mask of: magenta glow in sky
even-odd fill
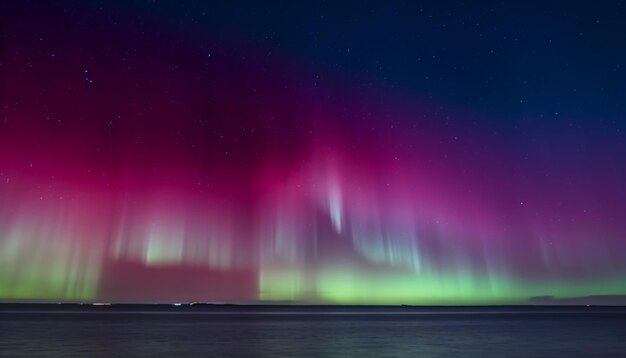
[[[149,36],[127,23],[124,31],[101,19],[89,25],[66,13],[68,24],[76,20],[80,31],[38,18],[37,31],[26,32],[28,21],[8,22],[0,75],[0,300],[301,302],[381,304],[522,303],[534,296],[572,297],[626,294],[626,223],[624,145],[621,137],[606,134],[601,127],[592,127],[583,136],[577,127],[546,126],[539,130],[487,121],[491,114],[397,88],[381,81],[351,80],[349,76],[280,52],[276,54],[244,36],[186,36],[185,29],[148,25]]]

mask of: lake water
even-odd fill
[[[292,308],[284,309],[263,308],[198,311],[155,310],[41,311],[8,310],[0,311],[0,357],[298,357],[604,357],[626,357],[626,309],[505,309],[409,309],[345,308],[323,309]]]

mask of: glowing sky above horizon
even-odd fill
[[[277,7],[240,3],[225,5],[166,2],[96,2],[60,1],[51,6],[24,1],[0,5],[0,301],[278,302],[368,304],[520,304],[537,297],[626,296],[626,221],[625,60],[623,9],[592,9],[581,7],[497,5],[384,5],[380,4]]]

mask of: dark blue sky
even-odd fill
[[[616,121],[624,114],[626,46],[626,24],[623,20],[625,8],[621,2],[499,2],[495,1],[469,2],[388,2],[366,1],[318,2],[268,5],[255,2],[191,2],[138,1],[133,8],[123,4],[125,16],[136,16],[145,22],[147,14],[153,14],[168,25],[202,32],[212,30],[229,34],[236,33],[263,46],[270,52],[286,52],[312,67],[356,79],[375,86],[380,83],[427,98],[491,113],[513,123],[528,116],[559,123],[559,115],[574,116],[580,121],[606,121],[605,126],[620,128]],[[105,15],[114,7],[108,2],[102,2]]]

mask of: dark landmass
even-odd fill
[[[451,313],[508,313],[556,313],[597,312],[626,313],[626,306],[620,305],[575,305],[576,299],[565,301],[573,304],[559,305],[560,299],[542,297],[532,300],[536,302],[547,302],[551,304],[519,305],[472,306],[421,306],[399,305],[394,306],[366,305],[270,305],[193,303],[189,304],[124,304],[88,303],[0,303],[0,313],[25,312],[110,313],[243,313],[260,314],[269,313],[273,314],[306,313],[345,313],[349,314],[386,313],[392,314],[399,313],[440,313],[444,314]]]

